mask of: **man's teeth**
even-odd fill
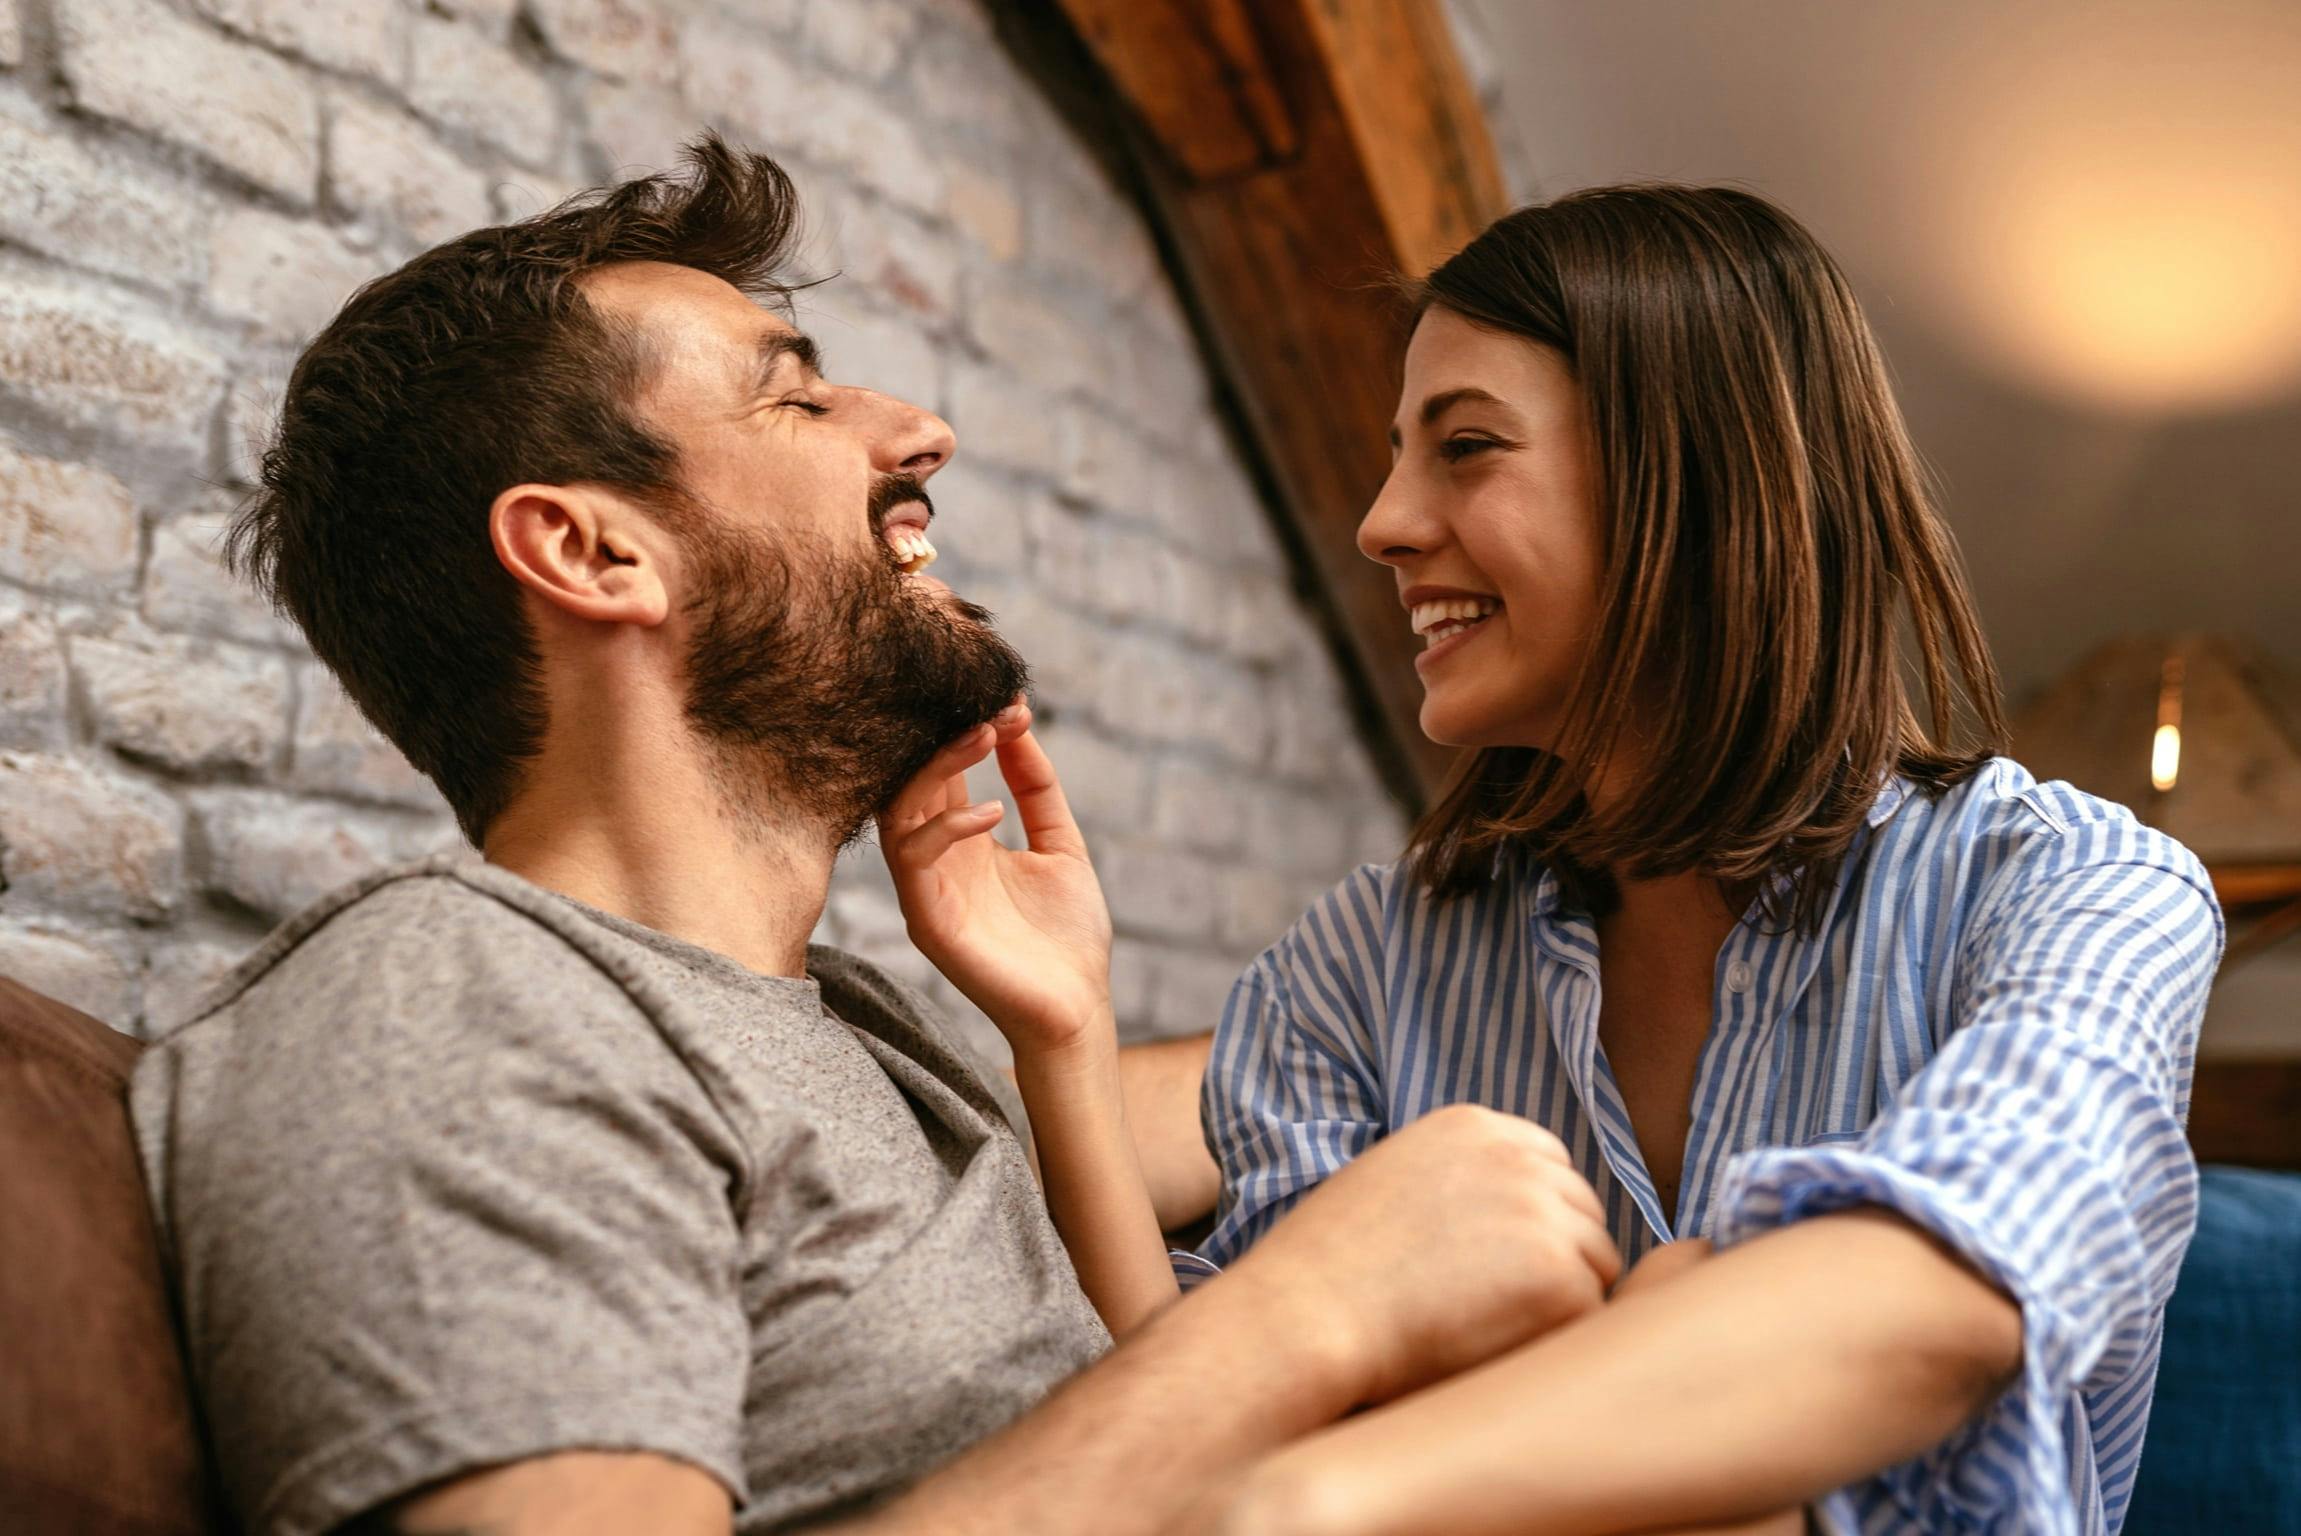
[[[915,574],[922,571],[936,560],[935,548],[922,531],[908,525],[887,530],[885,539],[905,574]]]
[[[1414,604],[1410,612],[1412,631],[1433,643],[1460,632],[1483,620],[1499,609],[1499,601],[1487,598],[1451,598]]]

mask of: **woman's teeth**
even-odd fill
[[[919,574],[936,560],[935,548],[922,530],[905,525],[886,530],[885,540],[895,556],[904,574]]]
[[[1411,627],[1416,634],[1425,638],[1427,645],[1434,645],[1483,621],[1502,606],[1496,600],[1484,598],[1453,598],[1415,604],[1410,611]]]

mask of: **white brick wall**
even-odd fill
[[[1369,771],[1329,655],[1210,404],[1204,369],[1141,221],[999,45],[973,0],[0,0],[0,969],[134,1028],[166,1022],[279,917],[358,871],[453,841],[438,798],[355,714],[281,621],[219,570],[215,550],[298,342],[358,283],[433,241],[617,173],[665,165],[681,140],[709,122],[786,160],[808,201],[812,267],[841,274],[802,306],[838,375],[903,393],[951,417],[961,454],[936,487],[946,571],[994,610],[1039,673],[1042,726],[1100,861],[1119,933],[1113,980],[1132,1035],[1207,1028],[1236,969],[1351,863],[1392,851],[1401,822]],[[952,999],[909,947],[875,854],[843,866],[823,930]]]

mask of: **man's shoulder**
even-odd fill
[[[529,992],[533,986],[614,985],[578,947],[583,927],[575,914],[555,911],[549,897],[523,881],[467,855],[437,855],[371,873],[327,895],[284,922],[205,994],[191,1013],[161,1036],[161,1050],[240,1020],[282,1000],[357,1015],[363,1000],[382,1003],[413,987],[444,986],[453,992],[492,984]]]

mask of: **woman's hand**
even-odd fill
[[[879,823],[880,839],[912,941],[1007,1037],[1019,1058],[1059,1056],[1086,1044],[1099,1044],[1112,1027],[1109,998],[1110,918],[1084,844],[1047,756],[1030,731],[1030,709],[1020,698],[997,718],[947,745],[899,795]],[[1025,830],[1027,849],[1009,849],[988,835],[1005,810],[998,801],[971,802],[964,772],[994,753]]]

